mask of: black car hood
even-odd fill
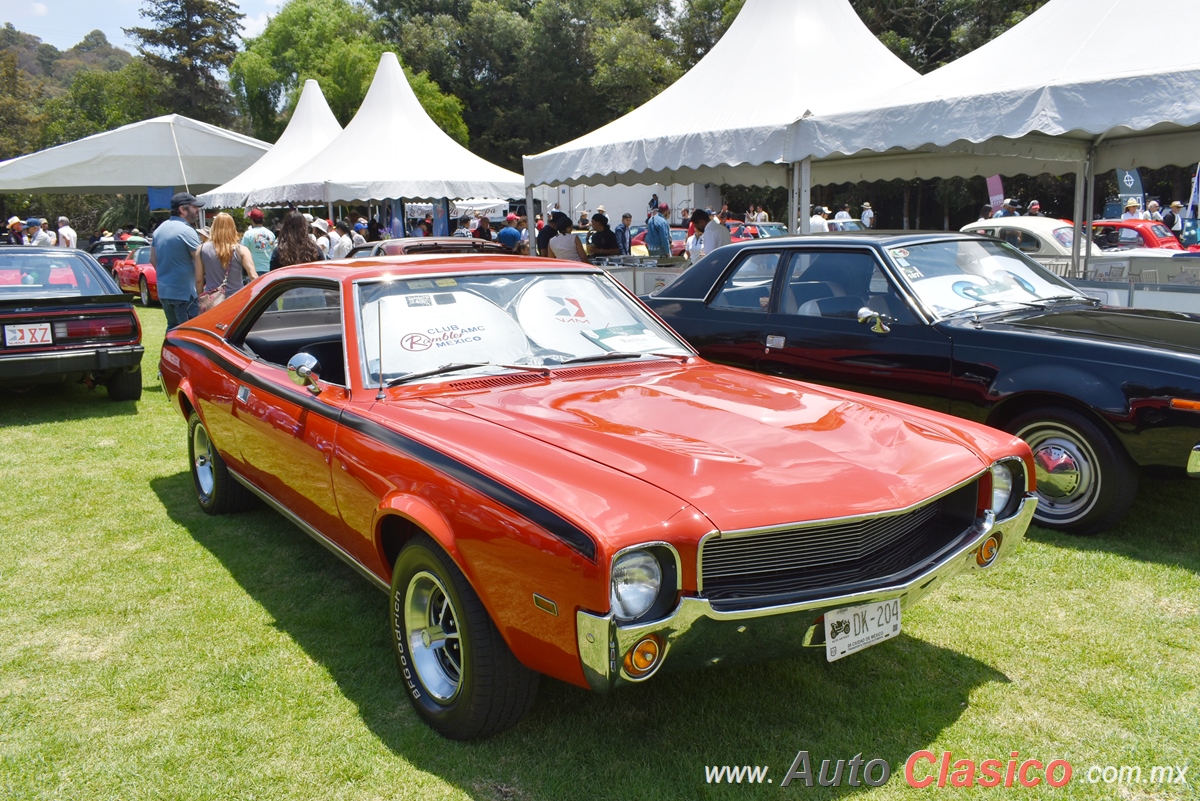
[[[1062,308],[1033,313],[1023,312],[1008,316],[1004,321],[1008,326],[1054,331],[1095,340],[1099,339],[1133,345],[1158,347],[1200,356],[1200,315],[1147,309],[1133,309],[1103,306],[1094,308]]]

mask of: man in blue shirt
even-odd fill
[[[629,213],[624,213],[621,219],[621,223],[613,230],[617,238],[620,255],[626,256],[630,254],[631,240],[630,229],[632,222],[632,215]]]
[[[644,241],[649,255],[653,257],[666,258],[671,257],[671,238],[670,227],[665,217],[669,210],[668,204],[661,204],[655,213],[651,215],[647,222],[647,230]]]
[[[199,235],[193,226],[199,217],[199,209],[205,205],[191,194],[185,192],[175,194],[171,200],[171,217],[154,231],[150,254],[150,263],[155,266],[159,297],[166,316],[168,330],[186,322],[200,313],[196,288],[196,273],[193,257],[200,246]]]
[[[515,224],[518,218],[515,214],[509,214],[506,218],[506,225],[496,235],[496,241],[510,251],[516,252],[517,248],[521,242],[521,235]]]

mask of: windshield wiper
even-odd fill
[[[1089,296],[1079,295],[1066,295],[1062,296],[1055,296],[1047,298],[1039,298],[1034,302],[1039,303],[1059,302],[1061,301],[1072,302],[1085,302],[1093,305],[1097,305],[1101,302],[1097,299]]]
[[[428,370],[401,375],[386,382],[387,388],[412,380],[475,368],[486,367],[497,367],[507,369],[535,372],[547,377],[551,375],[550,369],[542,366],[511,364],[503,364],[488,362],[467,362],[462,363],[452,363]]]
[[[974,305],[952,313],[947,316],[957,316],[962,314],[969,313],[990,305],[1011,304],[1024,306],[1030,308],[1041,308],[1034,302],[1005,299],[994,299],[977,303]]]

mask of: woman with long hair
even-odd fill
[[[223,212],[216,215],[209,230],[209,239],[202,244],[193,257],[196,272],[197,292],[201,295],[224,286],[224,297],[228,296],[241,289],[245,284],[257,277],[252,256],[248,248],[242,245],[233,218],[228,214]]]
[[[293,209],[287,213],[283,219],[281,229],[276,240],[276,246],[271,258],[269,269],[273,270],[281,267],[323,260],[323,256],[309,232],[309,226],[303,215]]]

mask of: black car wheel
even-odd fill
[[[132,371],[120,372],[109,379],[105,384],[110,398],[115,401],[136,401],[140,399],[142,392],[142,376],[140,368]]]
[[[189,455],[191,463],[191,471],[198,502],[203,511],[211,515],[217,515],[244,510],[251,505],[253,497],[247,489],[231,476],[223,460],[212,442],[198,413],[193,411],[189,418]]]
[[[448,555],[431,539],[422,535],[409,542],[399,554],[393,573],[390,610],[393,644],[407,693],[417,714],[430,726],[448,739],[465,740],[488,736],[515,725],[527,714],[536,694],[539,675],[523,666],[513,655],[469,583]]]
[[[141,303],[144,307],[148,307],[152,304],[147,282],[144,276],[139,278],[139,292]]]
[[[1112,527],[1127,513],[1137,492],[1137,471],[1128,455],[1117,441],[1090,419],[1072,410],[1051,407],[1032,410],[1015,418],[1005,428],[1027,442],[1033,451],[1039,500],[1034,520],[1038,525],[1081,535],[1095,534]]]

